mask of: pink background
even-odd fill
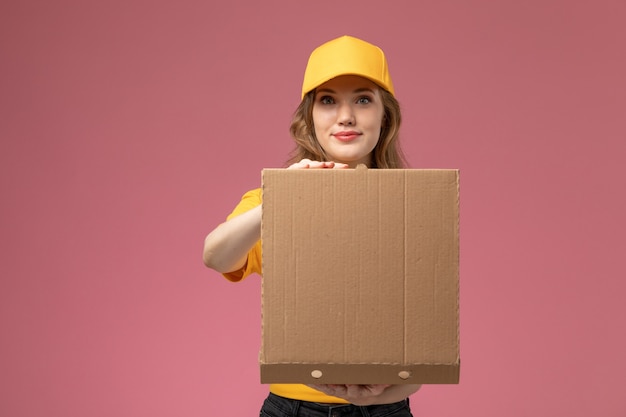
[[[292,146],[286,129],[298,101],[301,78],[309,52],[320,43],[346,33],[377,43],[387,52],[404,115],[403,142],[413,168],[460,168],[462,185],[462,374],[459,386],[427,386],[411,399],[415,416],[608,416],[626,416],[626,312],[624,305],[626,106],[626,5],[625,1],[489,0],[465,1],[192,1],[23,1],[0,3],[0,416],[92,416],[255,416],[268,389],[259,383],[260,278],[253,277],[235,286],[201,265],[202,238],[230,212],[243,192],[259,185],[261,168],[281,166]]]

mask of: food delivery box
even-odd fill
[[[354,384],[458,383],[460,368],[459,333],[459,171],[450,169],[370,169],[360,166],[355,169],[264,169],[262,173],[263,200],[262,229],[263,268],[262,287],[262,333],[259,361],[261,383]]]

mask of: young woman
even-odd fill
[[[293,117],[290,132],[297,145],[288,163],[288,169],[349,169],[363,163],[371,168],[402,168],[406,164],[398,144],[398,138],[401,116],[384,53],[380,48],[354,37],[344,36],[325,43],[312,52],[306,68],[302,89],[302,100]],[[339,411],[342,416],[411,416],[407,398],[419,389],[420,385],[323,385],[271,384],[269,395],[263,405],[261,416],[275,417],[302,416],[313,417],[335,415],[332,411]],[[230,281],[238,281],[253,273],[261,274],[261,188],[246,193],[226,221],[213,230],[205,239],[203,259],[207,266],[221,273]]]

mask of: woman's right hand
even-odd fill
[[[302,160],[291,165],[286,169],[344,169],[349,168],[349,164],[340,163],[329,161],[313,161],[309,159],[302,159]]]

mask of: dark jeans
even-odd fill
[[[348,404],[339,404],[335,405],[319,404],[311,402],[288,399],[270,393],[263,405],[260,413],[260,417],[412,417],[409,406],[408,399],[396,403],[379,405],[363,406],[359,406]]]

